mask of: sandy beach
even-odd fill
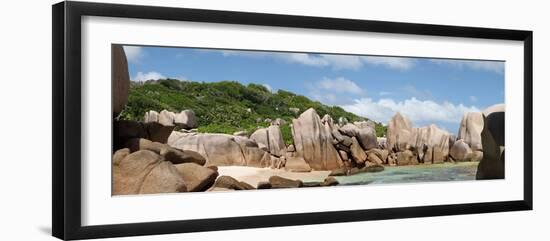
[[[324,181],[326,177],[330,174],[330,171],[322,171],[300,172],[292,172],[281,169],[261,168],[241,166],[219,166],[218,168],[219,176],[227,175],[232,177],[240,181],[243,181],[255,187],[256,187],[258,183],[264,181],[268,181],[269,177],[277,175],[285,178],[292,179],[297,179],[301,180],[305,182],[320,182]]]

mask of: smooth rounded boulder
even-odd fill
[[[187,163],[195,163],[203,166],[206,162],[206,160],[203,156],[196,152],[188,150],[179,150],[175,148],[169,146],[169,145],[151,141],[146,139],[140,138],[135,138],[129,140],[125,145],[125,147],[129,148],[132,153],[139,150],[149,150],[154,152],[164,157],[166,161],[168,161],[174,164]]]
[[[177,170],[171,163],[164,161],[163,157],[151,151],[145,150],[141,150],[127,155],[121,160],[115,161],[114,157],[112,166],[113,176],[112,194],[115,195],[141,194],[150,193],[160,193],[183,192],[187,191],[185,183],[182,177]]]
[[[456,141],[452,147],[450,151],[450,154],[452,158],[456,161],[468,161],[472,154],[472,151],[468,144],[461,139],[457,141]]]
[[[204,167],[200,165],[193,163],[185,163],[181,164],[175,165],[176,169],[180,172],[187,187],[187,191],[194,192],[205,191],[213,185],[215,181],[218,176],[218,172],[210,168]]]

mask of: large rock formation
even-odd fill
[[[339,131],[343,134],[352,137],[356,137],[362,148],[365,150],[373,149],[378,147],[377,139],[375,129],[367,122],[357,122],[361,125],[359,126],[349,123],[339,128]]]
[[[129,154],[129,149],[121,149],[119,152],[114,154],[112,164],[113,176],[112,195],[138,194],[157,193],[185,192],[187,189],[183,178],[173,164],[164,160],[164,158],[154,152],[146,150],[142,150]]]
[[[279,125],[272,125],[266,128],[261,128],[255,131],[249,138],[253,140],[260,144],[260,143],[266,146],[269,153],[278,157],[283,156],[286,152],[286,148],[282,134],[280,130]]]
[[[448,159],[447,158],[449,154],[449,146],[451,135],[447,132],[437,127],[437,126],[433,124],[427,127],[415,128],[413,137],[414,141],[413,147],[416,151],[420,160],[421,160],[425,163],[441,163]]]
[[[128,64],[126,56],[123,47],[120,45],[112,45],[112,105],[113,116],[116,117],[124,108],[127,103],[128,99],[130,83],[128,68]]]
[[[392,117],[392,118],[388,124],[387,129],[387,140],[386,142],[388,150],[392,151],[403,151],[409,149],[412,144],[413,134],[414,136],[412,125],[412,123],[398,112]]]
[[[139,122],[127,120],[121,120],[119,121],[113,121],[113,143],[114,151],[123,148],[127,141],[137,138],[142,138],[161,143],[166,143],[168,138],[172,132],[175,126],[165,126],[157,122]]]
[[[504,178],[505,166],[504,152],[505,130],[505,108],[504,104],[498,104],[500,105],[491,106],[483,112],[484,116],[484,125],[481,134],[481,138],[483,149],[483,156],[478,166],[478,169],[476,175],[476,179],[500,179]]]
[[[343,165],[342,161],[333,144],[333,140],[331,132],[322,124],[319,116],[312,107],[301,114],[298,118],[293,120],[293,125],[292,132],[297,155],[297,156],[305,158],[304,159],[314,170],[330,170],[339,168]]]
[[[201,165],[205,164],[206,160],[203,156],[196,152],[188,150],[179,150],[168,145],[157,142],[153,142],[149,140],[141,138],[137,138],[133,139],[130,139],[125,145],[131,152],[135,152],[139,150],[147,150],[152,151],[162,156],[165,160],[170,162],[174,164],[187,163],[195,163]]]
[[[168,144],[173,147],[184,150],[189,150],[197,152],[206,158],[206,166],[212,165],[219,166],[241,166],[264,167],[279,167],[283,165],[284,160],[272,158],[270,154],[259,148],[256,142],[245,137],[234,136],[223,134],[203,134],[189,133],[173,132],[168,141]]]
[[[472,150],[482,150],[481,136],[481,132],[483,128],[483,117],[482,113],[478,112],[469,112],[464,114],[460,124],[457,140],[462,140],[469,145]]]

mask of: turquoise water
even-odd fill
[[[478,162],[461,162],[459,163],[450,163],[426,165],[396,166],[389,166],[385,167],[384,171],[375,173],[364,173],[348,176],[339,176],[335,177],[341,185],[355,185],[370,184],[395,183],[433,182],[471,180],[475,180]]]

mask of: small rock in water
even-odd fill
[[[334,186],[339,184],[340,183],[336,180],[337,179],[331,176],[328,177],[319,185],[324,186]]]
[[[257,185],[257,189],[271,189],[271,185],[270,183],[266,181],[261,181],[263,182],[259,182]]]

